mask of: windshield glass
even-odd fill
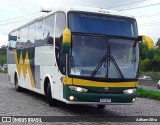
[[[69,14],[69,27],[72,32],[92,33],[97,34],[113,35],[118,36],[123,36],[128,37],[137,38],[138,35],[136,25],[136,21],[133,19],[129,18],[119,17],[99,14],[98,16],[98,14],[80,13],[75,13],[73,12]]]
[[[91,77],[107,78],[122,79],[122,75],[125,79],[135,79],[136,77],[138,66],[139,57],[138,52],[138,46],[137,42],[133,40],[129,40],[113,38],[101,37],[85,35],[72,35],[72,49],[70,55],[70,69],[70,75],[80,76]],[[96,69],[97,70],[95,74],[93,76],[93,71],[94,73]],[[96,68],[99,66],[98,70]]]

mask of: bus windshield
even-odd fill
[[[70,12],[69,15],[69,27],[72,33],[73,32],[91,33],[98,34],[112,35],[119,36],[123,36],[128,37],[137,38],[138,32],[137,34],[136,22],[134,19],[130,18],[119,17],[113,16],[104,15],[100,14],[96,14],[80,13]]]
[[[91,77],[107,78],[116,79],[122,79],[122,74],[124,79],[135,79],[137,73],[139,60],[138,49],[138,44],[139,43],[134,40],[129,40],[117,38],[112,38],[102,37],[90,35],[72,35],[72,50],[70,54],[70,75],[78,76]],[[98,65],[99,65],[99,67],[94,75],[93,74],[95,71]]]
[[[136,40],[137,36],[137,31],[136,22],[134,19],[122,17],[104,15],[100,14],[79,13],[71,12],[69,14],[69,28],[72,33],[72,44],[70,56],[69,61],[69,74],[78,77],[102,78],[113,79],[135,79],[137,75],[138,66],[139,60],[139,51],[138,44]]]

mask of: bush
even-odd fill
[[[140,71],[145,71],[145,72],[153,70],[152,69],[152,61],[149,59],[143,59],[145,60],[140,60]]]
[[[0,65],[3,66],[6,62],[7,64],[7,56],[5,55],[0,55]]]

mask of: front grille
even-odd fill
[[[115,90],[117,91],[108,90],[107,92],[104,90],[100,91],[88,88],[87,87],[88,91],[88,92],[92,93],[96,93],[107,94],[123,94],[123,90]]]

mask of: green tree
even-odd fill
[[[6,62],[7,64],[7,56],[5,55],[0,55],[0,65],[3,66]]]
[[[149,50],[146,44],[142,42],[140,44],[140,71],[145,71],[145,72],[149,71],[158,72],[160,71],[160,46],[157,48],[156,48]],[[159,38],[159,43],[160,43],[160,39]],[[160,45],[160,44],[159,44],[156,45]]]
[[[143,42],[141,42],[139,43],[140,53],[140,59],[142,60],[147,58],[148,50],[147,44]]]
[[[145,60],[140,60],[140,71],[144,71],[145,72],[153,70],[152,69],[152,60],[148,59],[143,59]]]
[[[3,45],[0,49],[0,65],[2,65],[3,66],[6,62],[7,64],[7,46]]]
[[[160,71],[160,48],[156,48],[154,54],[155,52],[154,56],[153,63],[152,67],[153,65],[153,71],[158,71],[156,72]]]
[[[156,46],[160,48],[160,38],[159,38],[156,44]]]

